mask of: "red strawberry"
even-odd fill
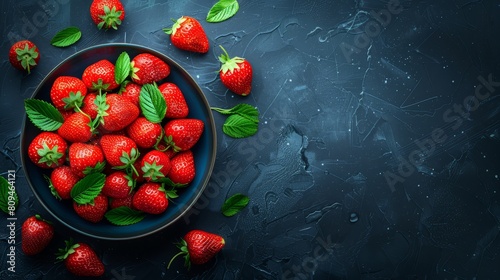
[[[62,137],[66,140],[70,142],[88,142],[92,137],[91,120],[88,116],[80,112],[76,112],[67,118],[59,128],[57,132]]]
[[[95,102],[97,95],[94,93],[88,93],[84,98],[81,110],[91,118],[94,119],[97,117],[98,111],[98,107],[96,103]]]
[[[190,267],[191,263],[197,265],[206,263],[212,259],[224,246],[225,242],[224,238],[216,234],[215,234],[200,230],[192,230],[185,235],[178,246],[180,252],[173,257],[170,261],[167,268],[168,269],[175,258],[181,255],[183,255],[185,259],[185,266]]]
[[[131,102],[138,107],[140,107],[139,102],[139,98],[141,90],[141,86],[135,83],[130,82],[125,85],[125,86],[121,92],[121,94],[123,98]]]
[[[18,69],[27,71],[29,75],[31,71],[38,63],[40,58],[40,54],[38,48],[30,41],[26,40],[22,40],[13,44],[10,49],[9,54],[9,60],[13,67]]]
[[[121,198],[110,198],[110,202],[109,203],[110,208],[113,209],[124,206],[129,208],[133,208],[132,203],[134,193],[131,193],[126,196],[127,197]]]
[[[116,30],[121,23],[124,19],[125,15],[125,11],[121,1],[117,0],[94,0],[90,7],[90,14],[92,19],[99,29],[108,29],[112,28]]]
[[[104,135],[101,137],[100,144],[103,151],[106,159],[109,164],[116,169],[125,169],[128,175],[133,173],[137,175],[137,171],[134,166],[134,164],[138,157],[139,153],[135,142],[131,139],[125,136],[109,134],[110,135]]]
[[[99,171],[103,169],[105,164],[103,152],[99,146],[90,144],[80,143],[72,143],[69,148],[69,161],[71,169],[78,177],[83,177],[95,170]]]
[[[168,199],[167,194],[165,190],[160,183],[145,183],[139,187],[133,198],[132,204],[134,208],[140,211],[151,214],[160,214],[167,210],[168,204]]]
[[[52,102],[56,108],[61,110],[66,109],[70,109],[75,107],[79,107],[82,105],[83,99],[87,93],[87,88],[82,80],[78,78],[70,76],[58,76],[52,86],[50,92],[50,97]]]
[[[54,230],[51,222],[44,220],[39,215],[35,215],[28,218],[24,221],[22,227],[21,232],[22,246],[22,250],[25,255],[35,255],[39,253],[45,249],[51,241],[54,234]]]
[[[164,127],[166,144],[168,145],[176,151],[183,151],[191,149],[198,141],[200,138],[204,128],[204,124],[201,120],[195,119],[175,119],[168,122]]]
[[[168,28],[163,29],[165,33],[170,35],[170,38],[173,45],[180,49],[200,53],[207,53],[209,49],[209,44],[207,36],[202,26],[199,21],[194,18],[187,16],[182,16],[173,24],[172,28]]]
[[[183,94],[177,85],[170,83],[165,83],[161,85],[160,84],[159,89],[163,96],[165,100],[167,105],[167,109],[165,117],[170,118],[183,118],[187,117],[189,113],[189,109]]]
[[[63,165],[66,159],[66,154],[67,144],[65,140],[59,135],[55,133],[51,132],[42,132],[33,139],[28,148],[28,155],[31,161],[41,168],[54,168]]]
[[[73,201],[73,207],[75,211],[78,215],[84,219],[93,223],[98,223],[103,219],[106,212],[108,208],[108,199],[104,194],[99,194],[96,198],[95,196],[93,203],[85,204],[80,205]]]
[[[229,89],[238,95],[245,96],[249,94],[251,90],[252,78],[252,67],[250,63],[245,59],[240,57],[236,57],[230,58],[228,54],[225,49],[221,45],[221,47],[224,52],[219,58],[222,65],[219,72],[219,75],[223,84]]]
[[[168,177],[173,183],[183,185],[191,183],[194,178],[196,173],[195,170],[194,158],[192,153],[189,149],[188,151],[177,153],[171,160],[171,168]]]
[[[166,177],[170,170],[171,166],[170,160],[168,156],[163,152],[155,150],[151,150],[143,156],[141,163],[141,168],[143,172],[143,177],[148,181],[156,181],[162,178]]]
[[[82,80],[87,88],[93,90],[100,90],[111,91],[119,87],[115,80],[115,68],[114,64],[107,60],[103,59],[86,67],[84,71],[82,76]]]
[[[76,112],[72,110],[70,110],[58,109],[58,110],[61,114],[63,116],[63,120],[65,120],[74,113]]]
[[[91,276],[95,277],[102,276],[105,271],[104,265],[98,257],[94,250],[88,245],[84,243],[74,243],[72,239],[68,241],[65,241],[66,247],[63,249],[59,249],[57,259],[60,261],[64,261],[65,267],[73,274],[77,276]]]
[[[159,81],[167,77],[170,73],[170,69],[169,65],[159,58],[151,54],[147,53],[141,53],[134,57],[131,62],[132,73],[131,77],[133,82],[142,85]]]
[[[124,198],[128,196],[134,186],[134,182],[132,178],[123,171],[115,171],[107,176],[104,185],[102,189],[102,194],[112,198]]]
[[[120,130],[126,127],[130,124],[139,116],[140,112],[139,108],[129,101],[126,100],[121,96],[117,94],[108,94],[106,97],[106,102],[110,107],[105,111],[107,115],[102,116],[102,120],[105,122],[101,125],[104,129],[111,132]]]
[[[71,199],[70,193],[75,184],[81,179],[75,174],[73,172],[69,166],[60,166],[55,169],[51,172],[50,181],[50,188],[53,195],[61,199]]]
[[[139,117],[131,124],[127,128],[127,134],[132,140],[136,142],[137,146],[144,148],[150,148],[154,146],[158,141],[161,137],[162,133],[162,129],[161,125],[157,123],[153,123],[149,121],[143,117]]]

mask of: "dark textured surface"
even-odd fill
[[[0,76],[0,139],[2,156],[0,172],[5,175],[9,169],[17,170],[16,186],[22,202],[17,212],[16,273],[7,271],[7,228],[1,229],[1,279],[66,279],[70,277],[62,265],[53,265],[53,253],[69,235],[94,247],[107,267],[103,279],[456,279],[498,279],[500,258],[500,182],[499,87],[500,76],[499,1],[403,1],[399,4],[393,1],[240,1],[240,12],[228,21],[211,25],[203,20],[213,1],[123,1],[127,12],[125,21],[118,31],[98,32],[88,15],[89,1],[43,1],[2,1],[0,27],[2,34]],[[20,224],[26,217],[35,213],[47,214],[31,193],[20,165],[19,141],[24,112],[22,103],[51,69],[69,55],[87,47],[106,42],[128,42],[144,45],[169,55],[186,69],[199,83],[212,106],[227,108],[243,101],[257,106],[262,114],[259,133],[252,138],[236,140],[226,137],[219,131],[217,160],[211,181],[194,209],[172,227],[146,238],[125,242],[100,241],[81,236],[56,223],[56,237],[50,248],[38,257],[24,257],[20,251]],[[224,235],[227,245],[214,261],[187,272],[178,260],[169,271],[164,266],[177,251],[172,244],[194,227]],[[219,45],[223,45],[230,54],[247,57],[255,68],[253,91],[249,97],[241,98],[226,91],[217,77]],[[181,15],[191,15],[201,20],[210,39],[211,49],[207,55],[191,54],[175,49],[161,29]],[[6,58],[9,47],[17,37],[35,41],[42,53],[40,64],[29,77],[11,68]],[[64,50],[50,46],[49,41],[56,31],[70,25],[81,27],[84,37],[76,44]],[[249,194],[251,201],[246,210],[231,218],[223,217],[218,211],[225,198],[237,192]],[[220,129],[224,118],[215,114]]]

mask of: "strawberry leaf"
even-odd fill
[[[234,138],[243,138],[251,136],[255,134],[258,130],[258,125],[255,121],[245,117],[235,114],[228,117],[223,125],[223,132],[227,135]]]
[[[101,173],[94,173],[88,175],[82,179],[78,181],[72,189],[70,193],[71,196],[76,203],[81,205],[90,203],[98,196],[102,189],[104,185],[106,176]]]
[[[30,120],[35,126],[44,131],[55,131],[61,126],[64,121],[62,114],[51,104],[42,100],[34,99],[26,99],[24,102],[26,112]]]
[[[139,99],[140,106],[143,114],[146,119],[153,123],[161,123],[165,115],[167,109],[167,105],[160,91],[156,85],[150,84],[146,84],[142,86],[140,94]]]
[[[233,216],[239,212],[248,205],[249,201],[249,197],[242,194],[235,194],[227,199],[224,203],[221,209],[222,214],[228,217]]]
[[[257,109],[253,106],[248,104],[242,103],[241,103],[229,109],[224,109],[213,107],[211,109],[218,112],[222,114],[228,115],[237,114],[243,117],[245,117],[256,122],[259,122],[259,113]]]
[[[207,22],[213,22],[211,23],[221,22],[230,18],[236,14],[239,9],[239,4],[237,0],[220,0],[215,4],[214,4],[207,14],[207,19],[206,17]]]
[[[117,84],[121,84],[126,80],[130,73],[130,63],[131,61],[129,56],[127,52],[122,52],[118,58],[115,64],[115,80]]]
[[[105,214],[105,218],[112,224],[121,226],[130,225],[140,222],[146,216],[143,212],[131,209],[131,208],[124,206],[120,206],[122,207],[115,208],[109,211]]]
[[[62,30],[61,30],[52,38],[50,43],[54,46],[59,47],[66,47],[71,45],[75,43],[80,39],[82,34],[80,30],[76,27],[69,27]]]
[[[2,176],[0,176],[0,209],[4,212],[12,216],[19,203],[18,196],[15,190],[15,187],[14,182],[16,181],[10,181],[6,179]]]

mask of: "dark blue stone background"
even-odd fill
[[[126,19],[118,31],[98,31],[87,12],[91,1],[5,0],[0,2],[1,59],[0,70],[0,140],[1,150],[0,173],[5,176],[8,169],[17,169],[16,187],[21,201],[18,211],[16,273],[7,272],[7,216],[3,215],[0,233],[0,279],[67,279],[71,277],[62,265],[54,265],[53,253],[68,236],[91,244],[105,263],[106,273],[103,279],[498,279],[500,259],[500,147],[500,85],[500,38],[500,1],[445,0],[388,2],[371,0],[301,1],[284,0],[264,1],[240,0],[240,11],[230,20],[215,24],[205,23],[204,18],[215,1],[125,1]],[[219,132],[217,161],[211,181],[195,209],[173,226],[149,237],[125,242],[100,241],[79,235],[55,223],[57,235],[50,248],[37,257],[24,257],[20,250],[20,224],[27,217],[38,212],[51,219],[32,194],[25,180],[19,153],[20,132],[24,114],[23,103],[47,73],[69,55],[93,45],[111,42],[127,42],[144,45],[169,55],[183,66],[198,82],[212,106],[227,107],[243,102],[257,106],[261,113],[260,131],[253,138],[234,140]],[[177,252],[172,243],[194,228],[220,233],[226,240],[227,246],[211,263],[186,271],[179,259],[169,271],[165,264]],[[219,45],[223,45],[230,54],[246,57],[255,67],[253,90],[249,97],[241,98],[225,90],[217,76]],[[182,15],[190,15],[200,19],[210,39],[211,49],[205,56],[176,50],[161,29]],[[36,43],[42,52],[41,64],[28,76],[10,67],[7,57],[8,50],[16,38],[27,38]],[[78,26],[83,32],[82,39],[75,45],[61,50],[50,45],[50,39],[58,30],[71,25]],[[218,210],[225,199],[236,192],[248,194],[252,200],[246,209],[232,218],[223,217]],[[225,119],[216,114],[219,129]]]

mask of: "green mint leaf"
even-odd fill
[[[26,99],[24,102],[26,112],[30,120],[35,126],[44,131],[54,131],[58,129],[62,124],[64,120],[60,112],[51,104],[42,100],[34,99]]]
[[[130,63],[131,61],[129,56],[127,52],[122,52],[118,58],[115,64],[115,80],[117,84],[122,84],[128,77],[130,73]]]
[[[76,27],[69,27],[62,30],[61,30],[52,38],[50,43],[54,46],[59,47],[66,47],[71,45],[75,43],[80,39],[82,34],[80,30]]]
[[[0,209],[7,214],[13,216],[16,209],[19,203],[18,196],[15,189],[14,181],[8,180],[1,176],[0,177]],[[10,174],[12,173],[7,173]]]
[[[153,123],[161,123],[165,115],[167,109],[167,105],[160,91],[156,85],[150,84],[146,84],[142,86],[139,98],[139,103],[143,114],[146,119]]]
[[[223,132],[227,135],[234,138],[242,138],[249,137],[257,133],[258,129],[258,123],[251,119],[235,114],[228,117],[223,125]]]
[[[208,13],[206,18],[207,22],[213,22],[211,23],[221,22],[230,18],[236,14],[239,9],[239,4],[237,0],[219,0],[217,3],[212,6]]]
[[[78,181],[72,189],[70,193],[71,196],[76,203],[81,205],[90,203],[98,196],[102,189],[104,185],[105,181],[105,175],[101,173],[94,173],[88,175],[82,179]]]
[[[248,118],[256,122],[259,122],[259,111],[253,106],[248,104],[242,103],[232,107],[234,108],[227,109],[212,107],[211,109],[225,115],[229,115],[236,114],[240,115],[240,116]]]
[[[131,209],[131,208],[124,206],[120,206],[122,207],[115,208],[109,211],[105,214],[105,218],[112,224],[122,226],[134,224],[139,222],[146,216],[143,212]]]
[[[239,212],[248,205],[249,201],[249,197],[238,193],[228,198],[224,203],[221,209],[222,214],[228,217],[233,216]]]

